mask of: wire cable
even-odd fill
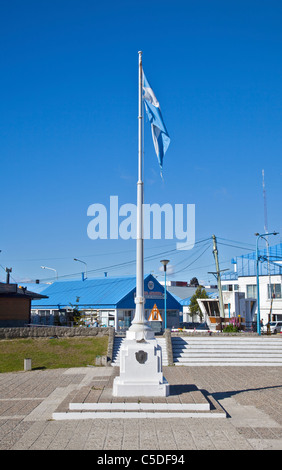
[[[201,258],[206,251],[210,248],[211,248],[211,244],[208,244],[201,254],[193,261],[189,264],[183,268],[173,273],[176,274],[185,270],[193,264],[200,258]]]
[[[130,265],[136,263],[136,259],[134,257],[134,259],[121,263],[119,263],[90,270],[88,270],[88,274],[93,273],[103,272],[111,270],[115,268],[119,268]],[[161,252],[148,256],[144,258],[144,262],[147,261],[151,261],[161,256],[176,253],[180,254],[184,252],[181,250],[177,250],[177,248],[174,248],[174,249]],[[78,276],[82,273],[81,272],[75,273],[74,273],[62,275],[58,276],[58,279],[63,279],[71,277],[76,277]],[[202,240],[197,241],[192,245],[191,243],[191,248],[196,245],[202,243],[203,243],[208,240],[211,240],[211,236],[207,238]],[[40,279],[40,281],[45,282],[52,281],[56,278],[53,277],[49,278]]]

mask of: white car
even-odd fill
[[[282,329],[282,321],[273,321],[269,323],[271,335],[272,334],[280,333]],[[262,327],[262,331],[263,333],[267,333],[267,325],[265,325]]]

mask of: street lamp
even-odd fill
[[[161,260],[162,265],[163,264],[165,275],[165,295],[164,299],[165,315],[165,330],[167,326],[167,307],[166,303],[167,297],[166,280],[166,267],[169,262],[169,260]]]
[[[41,266],[42,269],[46,269],[51,270],[56,272],[56,278],[58,281],[58,274],[56,269],[44,266]]]
[[[273,232],[271,233],[265,233],[263,234],[255,233],[255,236],[257,236],[256,245],[256,268],[257,288],[257,332],[260,336],[261,335],[260,316],[260,305],[259,286],[259,263],[258,246],[258,242],[260,238],[264,238],[267,242],[267,240],[263,237],[271,235],[276,235],[279,233],[277,232]]]
[[[74,258],[74,261],[77,261],[81,263],[85,264],[86,268],[85,266],[85,276],[83,272],[82,275],[82,280],[86,279],[87,277],[87,263],[83,261],[76,258]]]

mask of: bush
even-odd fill
[[[224,328],[223,331],[223,332],[230,333],[235,333],[239,331],[239,328],[238,327],[231,324],[230,324]]]

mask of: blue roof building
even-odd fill
[[[97,316],[100,325],[109,326],[114,326],[116,330],[128,328],[133,320],[135,312],[135,306],[136,276],[130,276],[128,277],[108,277],[82,280],[68,281],[61,281],[55,282],[41,292],[49,298],[32,302],[32,309],[33,321],[43,324],[55,324],[59,317],[60,324],[67,323],[67,314],[72,312],[75,307],[84,312],[88,323],[92,324]],[[152,309],[156,303],[164,322],[164,288],[151,274],[144,277],[145,315],[148,320]],[[176,300],[174,296],[167,292],[167,327],[175,327],[179,325],[179,315],[182,310],[180,303]]]
[[[278,275],[282,275],[282,243],[272,246],[271,245],[267,251],[267,248],[258,250],[259,267],[259,276]],[[233,267],[236,267],[236,270],[227,272],[222,274],[221,277],[222,280],[235,280],[239,277],[245,277],[256,276],[256,251],[239,256],[232,260]]]

